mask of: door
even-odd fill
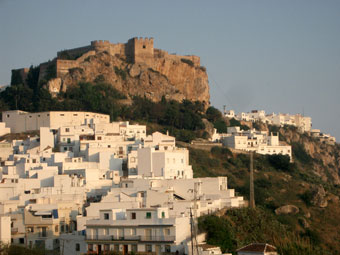
[[[161,246],[160,245],[156,245],[155,249],[156,251],[156,255],[160,255],[161,253]]]
[[[124,245],[123,248],[123,255],[128,255],[128,245]]]
[[[152,229],[145,229],[145,237],[146,241],[151,241],[152,239]]]

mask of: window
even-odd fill
[[[41,237],[47,237],[47,227],[42,227],[41,230]]]
[[[100,136],[98,136],[98,140],[102,140],[102,137]]]
[[[65,128],[65,132],[70,132],[70,129],[69,128]]]
[[[110,245],[108,244],[104,244],[104,251],[107,251],[105,252],[109,251]]]
[[[69,138],[67,138],[67,142],[68,144],[71,143],[71,139]]]
[[[136,214],[137,213],[133,212],[131,214],[131,219],[136,219]]]
[[[24,244],[24,238],[19,238],[19,242],[20,244]]]
[[[109,220],[109,213],[104,213],[104,218],[105,220]]]
[[[60,116],[64,116],[64,114],[60,114]]]
[[[162,212],[161,216],[162,214],[162,218],[165,218],[165,212]]]
[[[147,244],[145,247],[145,251],[148,252],[152,252],[152,245]]]
[[[59,226],[57,224],[55,227],[55,232],[58,233],[59,231]]]
[[[114,250],[115,252],[119,252],[119,245],[118,244],[114,244]]]
[[[170,229],[169,228],[165,228],[164,230],[164,234],[165,236],[169,236],[170,234]]]
[[[137,250],[137,245],[136,244],[132,244],[131,247],[131,251],[135,253],[139,250]]]
[[[131,230],[131,234],[132,236],[136,236],[137,235],[137,231],[136,228],[132,228]]]
[[[171,246],[169,245],[165,245],[165,252],[170,253],[171,251]]]
[[[88,244],[88,251],[93,251],[93,244]]]
[[[151,219],[151,212],[146,212],[146,219]]]
[[[77,243],[75,245],[75,251],[80,251],[80,245],[81,244]]]

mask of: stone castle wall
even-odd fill
[[[200,58],[196,56],[185,56],[169,54],[169,52],[158,49],[154,49],[154,38],[146,38],[136,37],[131,39],[126,43],[119,43],[115,44],[105,40],[92,41],[90,45],[82,47],[60,51],[57,54],[57,58],[45,63],[40,64],[40,69],[39,80],[44,79],[48,66],[54,63],[56,70],[57,78],[61,78],[68,73],[70,69],[79,67],[79,63],[84,61],[89,55],[94,55],[98,52],[107,52],[113,56],[119,56],[125,58],[128,62],[137,63],[143,63],[151,67],[154,65],[154,59],[164,59],[171,60],[175,62],[181,61],[181,59],[186,59],[191,61],[196,67],[200,65]],[[66,60],[62,59],[63,54],[66,54],[71,57],[76,58],[75,60]],[[22,76],[26,78],[24,70]]]
[[[68,73],[70,69],[79,67],[79,64],[77,60],[65,60],[57,59],[56,62],[56,73],[58,78],[62,78],[64,75]]]
[[[69,49],[57,52],[57,58],[59,58],[61,57],[63,53],[67,52],[71,57],[78,57],[91,50],[92,50],[92,46],[91,45],[87,45],[89,46],[80,47],[72,49]]]

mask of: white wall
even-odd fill
[[[4,244],[9,244],[11,241],[11,217],[9,216],[0,216],[0,242]]]

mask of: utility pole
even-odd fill
[[[194,255],[194,245],[193,241],[194,243],[193,234],[193,219],[192,210],[190,206],[190,221],[191,229],[190,227],[191,231],[191,245],[192,255]]]
[[[253,151],[250,151],[250,208],[254,209],[255,207],[254,190],[254,182],[253,159]]]

